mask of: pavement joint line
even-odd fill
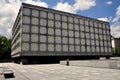
[[[54,76],[57,75],[55,76],[60,76],[58,75],[53,73],[47,72],[48,73],[51,75],[54,74]],[[37,69],[35,70],[41,71],[46,73],[46,71],[42,71],[42,70]],[[70,78],[66,76],[66,77],[63,78]],[[72,78],[72,80],[76,79],[74,78]],[[32,68],[33,68],[33,67],[32,66]],[[63,77],[63,76],[62,75],[62,77]]]
[[[32,80],[27,77],[28,76],[23,75],[19,70],[18,72],[28,80]],[[15,67],[10,66],[13,68]]]

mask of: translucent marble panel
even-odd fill
[[[29,51],[29,44],[27,43],[22,43],[22,50],[27,51]]]
[[[103,41],[100,41],[100,46],[103,46]]]
[[[90,32],[94,32],[94,28],[92,27],[90,27]]]
[[[56,51],[61,51],[61,45],[56,45]]]
[[[85,25],[89,25],[88,20],[85,20]]]
[[[38,17],[39,15],[39,11],[37,10],[32,10],[32,16]]]
[[[103,40],[103,36],[101,35],[99,35],[100,40]]]
[[[84,32],[81,32],[81,38],[84,38],[85,36]]]
[[[98,34],[95,34],[95,39],[98,39]]]
[[[48,28],[48,34],[54,35],[54,28]]]
[[[62,24],[62,28],[67,29],[67,23],[63,22]]]
[[[78,18],[74,18],[74,23],[78,24],[79,22]]]
[[[46,51],[46,44],[40,44],[40,51]]]
[[[94,34],[89,34],[91,35],[91,39],[94,39]]]
[[[48,44],[48,51],[54,51],[54,45],[52,44]]]
[[[61,43],[61,37],[55,37],[56,43]]]
[[[68,38],[67,37],[63,37],[63,42],[64,44],[68,44]]]
[[[95,45],[95,41],[93,40],[91,40],[91,45]]]
[[[47,16],[45,11],[40,11],[40,17],[44,18],[48,17]]]
[[[37,25],[38,25],[38,18],[32,18],[32,24]]]
[[[72,23],[73,23],[73,18],[72,17],[68,17],[68,21]]]
[[[84,52],[85,52],[85,46],[81,46],[81,51]]]
[[[67,16],[62,16],[62,21],[67,21]]]
[[[104,41],[104,46],[107,46],[107,41]]]
[[[69,45],[69,48],[70,52],[74,52],[74,46],[73,45]]]
[[[60,20],[60,15],[59,14],[55,14],[55,18],[56,20]]]
[[[63,45],[63,51],[66,51],[64,52],[68,51],[68,45]]]
[[[90,21],[90,26],[93,26],[93,21]]]
[[[38,44],[36,43],[31,43],[31,50],[34,51],[38,51]]]
[[[112,51],[110,46],[109,48],[109,52],[111,52]]]
[[[72,37],[74,36],[74,32],[71,30],[69,30],[69,36]]]
[[[45,26],[46,26],[46,19],[40,19],[40,25]]]
[[[91,47],[92,49],[91,48],[92,52],[95,52],[95,47],[94,46]]]
[[[89,32],[89,27],[87,25],[85,28],[86,33],[87,32]]]
[[[100,22],[99,24],[99,28],[102,28],[102,24]]]
[[[54,19],[54,17],[53,13],[48,13],[48,18],[50,19]]]
[[[55,21],[55,27],[60,28],[61,27],[61,23],[59,21]]]
[[[104,52],[104,50],[102,46],[101,48],[101,52]]]
[[[99,52],[99,47],[96,47],[96,52]]]
[[[48,20],[48,25],[49,27],[53,27],[54,25],[54,21],[52,20]]]
[[[99,34],[102,34],[102,29],[99,29]]]
[[[84,31],[84,26],[81,25],[80,27],[80,31]]]
[[[30,30],[30,26],[28,25],[23,25],[23,30],[22,28],[23,32],[29,32]]]
[[[23,14],[28,15],[30,15],[30,9],[28,8],[23,8]]]
[[[107,51],[107,47],[103,48],[105,49],[105,52],[109,52]]]
[[[98,29],[95,28],[95,33],[98,33]]]
[[[85,51],[90,52],[91,48],[90,50],[90,46],[87,46],[87,50]]]
[[[106,30],[103,30],[103,34],[106,34]]]
[[[85,40],[83,39],[81,39],[81,45],[85,45]]]
[[[68,35],[67,30],[62,30],[62,34],[63,36],[67,36]],[[71,34],[72,34],[72,33],[71,32]],[[70,34],[69,33],[69,35],[70,35]]]
[[[86,41],[87,46],[88,45],[90,45],[90,40],[88,38]]]
[[[40,33],[42,34],[46,34],[46,27],[40,27]]]
[[[69,28],[69,29],[73,30],[73,24],[68,23],[70,24],[68,24]]]
[[[42,35],[40,35],[40,42],[46,42],[46,36]]]
[[[38,26],[32,26],[31,32],[34,33],[38,33]]]
[[[30,24],[30,17],[26,16],[23,16],[23,23]]]
[[[61,35],[61,29],[55,29],[55,35]]]
[[[90,38],[90,37],[89,33],[86,33],[86,38]]]
[[[52,36],[48,36],[48,42],[50,43],[54,43],[54,37]]]
[[[75,45],[76,44],[80,45],[80,39],[77,39],[76,37],[75,41]]]
[[[30,34],[22,34],[22,40],[25,41],[29,41],[30,40],[29,35]]]
[[[94,22],[94,26],[97,27],[98,27],[97,22]]]
[[[75,50],[76,52],[80,52],[80,46],[75,46]]]
[[[31,41],[34,42],[38,42],[38,35],[34,34],[32,34],[31,37]]]
[[[69,38],[69,44],[74,44],[74,38]]]
[[[82,24],[84,24],[84,20],[82,19],[80,19],[80,24],[84,25]]]
[[[78,31],[75,31],[75,37],[79,37],[80,36]]]
[[[99,42],[100,41],[96,40],[96,45],[99,46]]]
[[[75,23],[74,28],[75,30],[79,31],[79,25],[76,25]]]

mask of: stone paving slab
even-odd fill
[[[13,70],[15,77],[16,78],[9,78],[4,80],[120,80],[120,70],[114,69],[106,69],[85,67],[68,66],[57,64],[45,64],[41,65],[43,64],[33,65],[23,65],[11,63],[4,63],[4,66],[8,66]]]
[[[0,80],[4,80],[3,69],[2,65],[0,65]]]

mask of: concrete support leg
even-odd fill
[[[21,64],[26,65],[24,64],[28,64],[28,59],[24,58],[21,59]]]

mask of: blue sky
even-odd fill
[[[5,35],[3,36],[11,37],[11,30],[17,14],[21,4],[23,2],[31,4],[45,7],[54,9],[63,11],[68,12],[75,14],[76,14],[89,17],[101,20],[106,21],[110,23],[111,31],[112,36],[116,37],[120,37],[120,0],[0,0],[0,23],[1,21],[0,26],[0,35]]]

